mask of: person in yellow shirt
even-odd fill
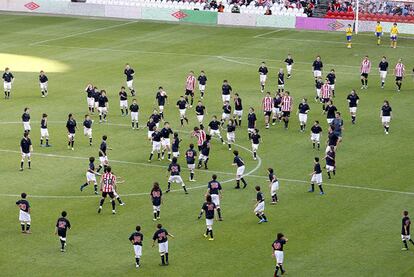
[[[381,38],[383,34],[383,28],[380,22],[381,21],[377,21],[377,24],[375,28],[375,34],[377,38],[377,45],[379,46],[381,43]]]
[[[398,33],[397,23],[394,23],[392,27],[391,26],[390,34],[391,44],[391,48],[396,48],[397,46],[397,36],[399,32]]]
[[[345,31],[346,33],[347,44],[347,48],[352,48],[352,40],[353,30],[351,24],[348,24],[348,26]]]

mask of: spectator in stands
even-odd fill
[[[240,13],[240,7],[236,4],[235,3],[231,10],[232,13]]]
[[[264,15],[272,15],[272,12],[270,8],[268,7],[266,10]]]
[[[217,7],[217,11],[220,12],[224,12],[225,7],[222,3],[221,1]]]

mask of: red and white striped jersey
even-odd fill
[[[331,88],[329,84],[324,84],[321,89],[321,94],[322,98],[326,99],[331,98]]]
[[[114,186],[116,182],[116,176],[111,173],[104,173],[102,176],[102,182],[101,180],[102,188],[102,192],[113,192],[114,190]]]
[[[402,77],[404,76],[405,68],[403,64],[401,63],[397,63],[395,67],[394,73],[396,77]]]
[[[360,69],[361,73],[366,73],[366,74],[370,73],[371,67],[371,63],[368,59],[364,59],[361,64],[361,65]]]
[[[273,100],[272,97],[268,96],[267,96],[263,98],[262,103],[262,107],[263,111],[267,112],[272,111],[273,104]]]
[[[191,75],[188,75],[186,81],[186,90],[194,91],[195,89],[196,80],[195,76]]]
[[[288,111],[290,112],[292,110],[293,100],[291,96],[285,95],[283,95],[281,101],[281,111],[285,112]]]
[[[197,145],[199,146],[203,145],[203,144],[206,139],[206,134],[204,130],[198,130],[200,131],[193,132],[193,136],[197,137]]]

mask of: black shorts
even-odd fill
[[[105,198],[109,195],[109,196],[111,199],[115,198],[114,193],[112,192],[102,192],[102,197]]]
[[[394,79],[397,81],[402,81],[403,77],[400,76],[399,78],[398,76]]]
[[[292,112],[289,111],[283,111],[282,113],[283,117],[290,117],[290,113]]]
[[[194,91],[186,89],[185,94],[187,97],[189,95],[194,96]]]
[[[368,77],[368,73],[361,73],[361,76],[365,78],[366,80]]]
[[[58,229],[58,236],[64,238],[66,238],[66,230],[64,229]]]
[[[327,103],[332,99],[329,98],[322,98],[322,103]]]
[[[272,112],[273,111],[265,111],[264,114],[266,116],[271,116]]]

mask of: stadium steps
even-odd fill
[[[319,2],[314,9],[313,13],[313,17],[317,17],[321,18],[325,17],[326,14],[328,9],[328,5],[330,1],[331,0],[319,0]]]

